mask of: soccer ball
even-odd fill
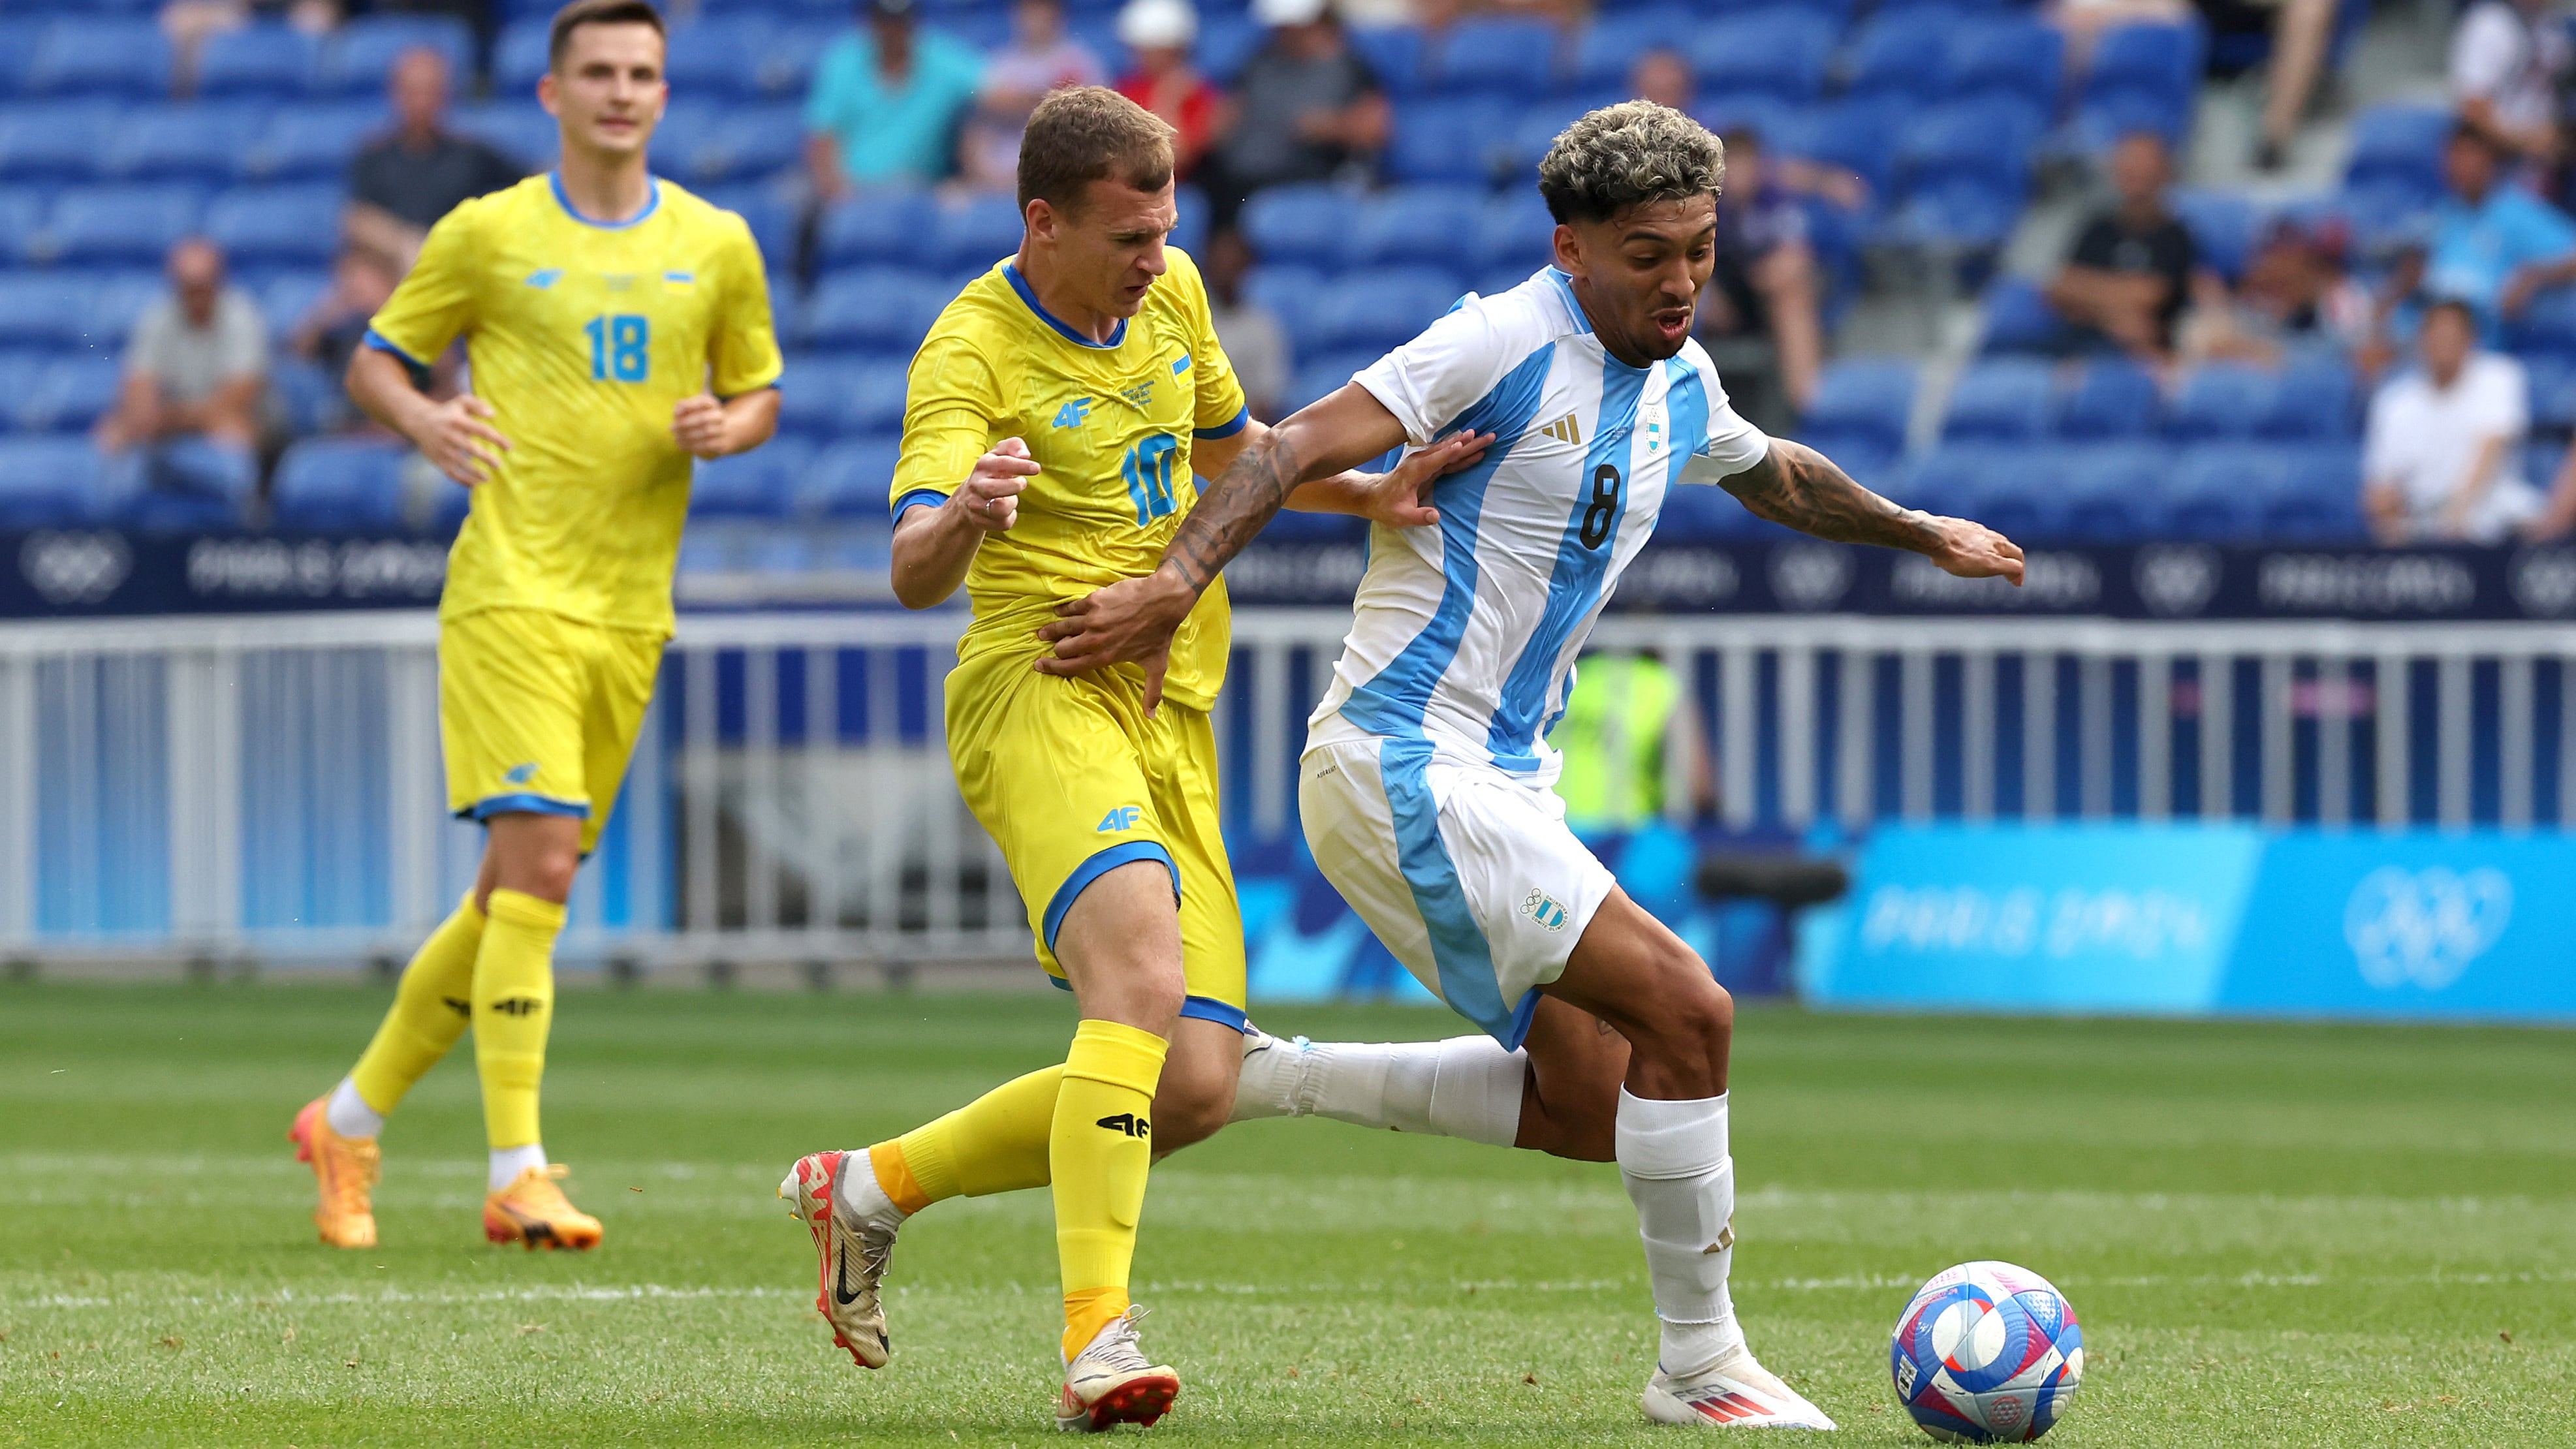
[[[1947,1443],[2024,1442],[2040,1438],[2069,1409],[2083,1373],[2082,1335],[2072,1306],[2044,1278],[2012,1264],[1980,1260],[1950,1268],[1929,1280],[1906,1306],[1893,1334],[1890,1363],[1897,1398],[1916,1423],[1936,1440]]]

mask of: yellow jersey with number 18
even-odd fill
[[[452,618],[503,606],[539,609],[594,623],[670,633],[671,588],[694,462],[671,434],[675,403],[703,391],[727,398],[771,385],[782,373],[760,254],[743,219],[658,178],[645,211],[625,223],[598,222],[579,215],[551,172],[459,205],[432,228],[416,264],[371,323],[369,344],[423,364],[460,336],[465,337],[473,391],[494,407],[493,425],[511,444],[488,480],[472,489],[470,511],[452,552],[440,614]]]
[[[1013,264],[1006,261],[969,284],[943,312],[911,365],[903,442],[890,500],[897,520],[912,503],[940,503],[962,485],[980,455],[1006,437],[1022,438],[1041,470],[1021,497],[1016,526],[982,541],[966,580],[975,618],[959,646],[961,661],[998,649],[1038,654],[1034,631],[1053,618],[1057,604],[1153,570],[1198,493],[1191,467],[1193,440],[1234,436],[1247,422],[1242,389],[1216,339],[1203,280],[1187,254],[1167,247],[1168,270],[1107,342],[1093,342],[1049,315]],[[1175,702],[1203,711],[1210,708],[1223,679],[1231,640],[1222,579],[1214,582],[1175,637],[1165,691]]]

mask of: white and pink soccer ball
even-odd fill
[[[2069,1408],[2083,1373],[2082,1335],[2073,1309],[2045,1278],[2012,1264],[1982,1260],[1952,1267],[1930,1279],[1905,1307],[1891,1344],[1891,1373],[1900,1404],[1933,1439],[1947,1443],[2024,1442],[2040,1438]]]

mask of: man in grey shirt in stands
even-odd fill
[[[209,243],[192,237],[173,247],[166,265],[171,289],[147,307],[128,338],[119,402],[98,424],[97,443],[117,461],[127,488],[208,495],[238,502],[248,496],[255,478],[255,453],[269,362],[265,324],[254,302],[226,283],[224,256]]]

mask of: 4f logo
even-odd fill
[[[1131,805],[1113,809],[1103,818],[1095,833],[1118,833],[1133,829],[1141,819],[1141,807]]]
[[[1071,427],[1078,428],[1084,425],[1093,399],[1080,397],[1063,404],[1053,418],[1052,426],[1059,429]]]
[[[493,1003],[490,1009],[512,1017],[523,1017],[541,1010],[546,1004],[538,998],[521,996],[501,1000]]]
[[[1131,1138],[1146,1138],[1150,1136],[1150,1121],[1133,1113],[1120,1113],[1098,1119],[1095,1125]]]
[[[511,785],[524,785],[530,783],[537,773],[539,767],[536,762],[526,762],[509,768],[502,775],[503,783]]]

